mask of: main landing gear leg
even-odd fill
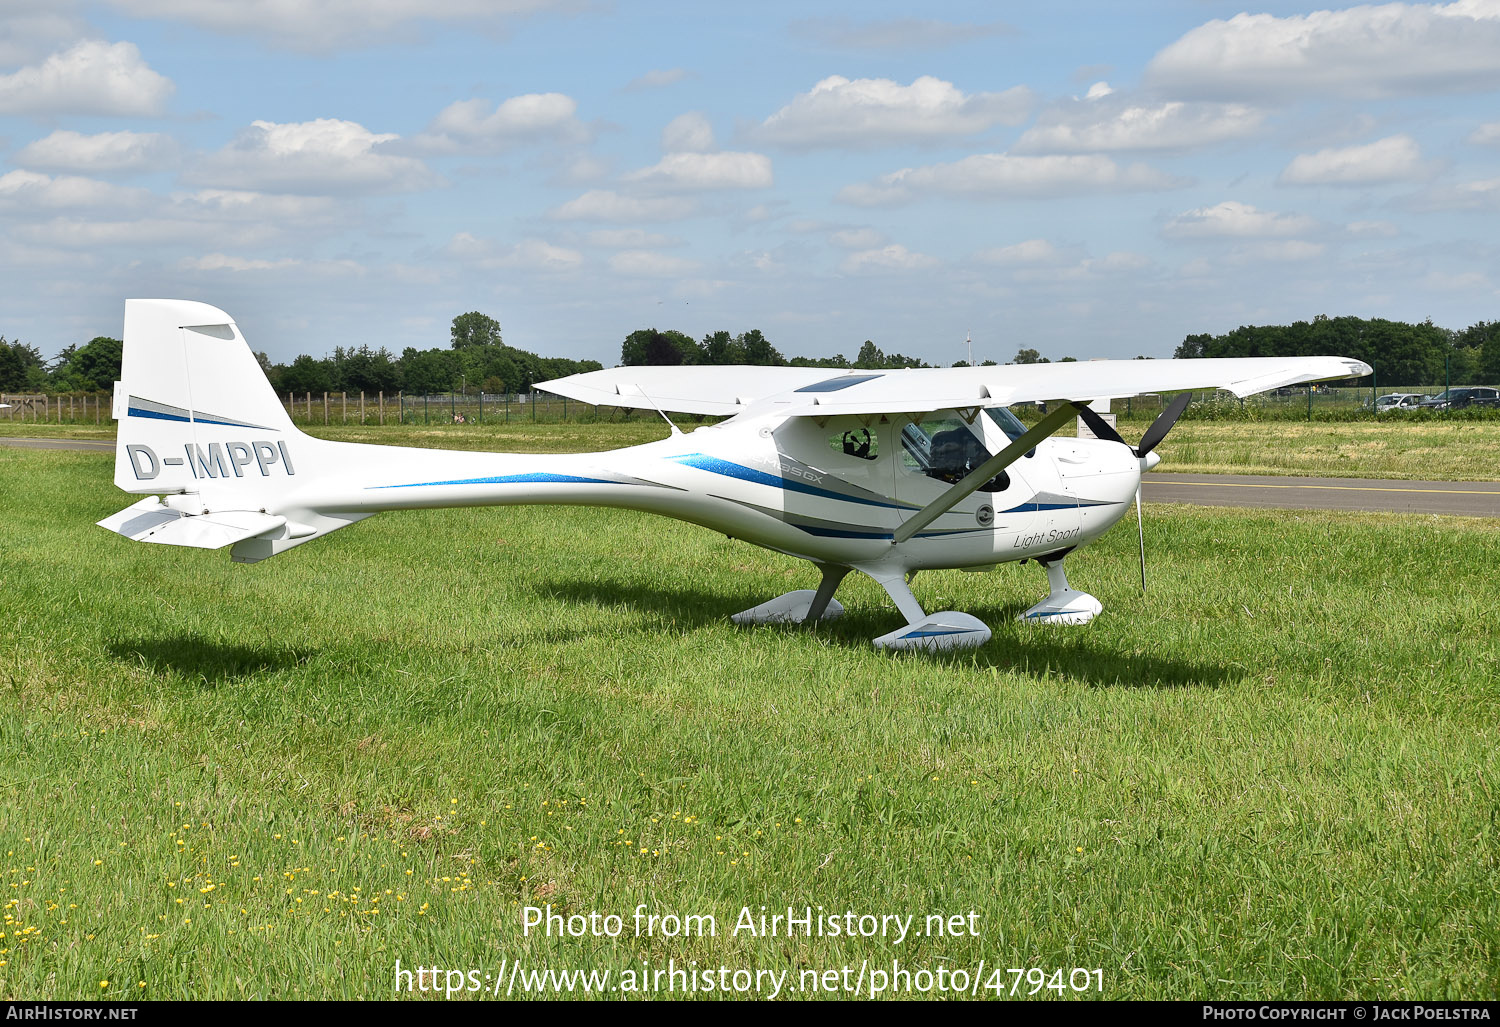
[[[988,642],[992,634],[987,626],[971,615],[954,611],[946,611],[927,615],[910,591],[906,570],[899,568],[890,569],[859,568],[884,587],[900,612],[909,621],[908,626],[873,639],[876,648],[898,650],[921,648],[937,650],[975,648]]]
[[[824,564],[820,566],[822,578],[805,616],[803,621],[816,621],[822,619],[834,619],[842,615],[844,611],[843,606],[833,599],[834,594],[844,578],[852,568],[845,566]]]
[[[851,568],[845,566],[821,564],[822,578],[818,590],[796,590],[731,616],[731,621],[740,625],[767,623],[802,623],[836,619],[844,614],[844,607],[832,596]]]
[[[1094,596],[1070,588],[1064,569],[1062,556],[1051,560],[1037,560],[1043,565],[1048,577],[1050,592],[1048,597],[1020,615],[1017,619],[1025,622],[1067,625],[1085,625],[1102,611],[1102,605]]]

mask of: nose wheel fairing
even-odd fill
[[[1048,597],[1018,616],[1019,622],[1060,625],[1085,625],[1104,609],[1101,603],[1093,596],[1070,587],[1063,566],[1062,558],[1043,562],[1048,578],[1050,590]]]

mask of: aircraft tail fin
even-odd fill
[[[182,300],[132,299],[126,302],[122,377],[116,385],[114,416],[119,420],[114,483],[127,493],[165,495],[165,500],[147,499],[98,523],[133,540],[209,548],[234,544],[236,560],[258,560],[352,522],[363,515],[327,516],[298,511],[292,497],[332,456],[339,444],[306,437],[293,424],[235,323],[225,312],[206,304]]]
[[[133,299],[126,302],[122,378],[116,385],[114,414],[118,420],[115,485],[130,493],[203,492],[204,488],[239,481],[285,477],[296,472],[288,442],[305,438],[293,425],[233,320],[224,312],[207,304],[174,300]],[[264,489],[238,489],[246,494]]]

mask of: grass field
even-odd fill
[[[1432,421],[1274,422],[1266,423],[1195,421],[1180,422],[1161,446],[1163,472],[1305,475],[1445,481],[1495,480],[1500,474],[1500,422],[1476,420]],[[633,421],[612,423],[336,426],[308,428],[311,434],[335,440],[443,448],[519,452],[606,450],[663,438],[668,431],[661,421]],[[114,439],[113,427],[0,424],[0,436]],[[1131,423],[1120,428],[1127,439],[1138,439],[1145,425]]]
[[[840,594],[850,613],[830,628],[735,630],[727,614],[813,580],[796,562],[688,526],[623,511],[522,509],[386,514],[259,566],[236,566],[222,553],[131,544],[91,524],[130,501],[110,485],[108,455],[0,450],[0,624],[1,851],[5,889],[0,996],[25,998],[389,997],[396,963],[503,973],[506,966],[627,971],[683,963],[799,973],[891,963],[930,970],[991,968],[1100,969],[1105,997],[1500,997],[1500,583],[1500,524],[1487,520],[1153,507],[1146,520],[1153,589],[1139,594],[1134,534],[1121,528],[1069,561],[1074,582],[1102,598],[1106,613],[1082,630],[1018,625],[1013,616],[1046,592],[1035,567],[922,575],[916,593],[930,607],[969,610],[995,629],[991,644],[963,655],[880,655],[868,643],[899,620],[875,586],[851,578]],[[978,937],[765,938],[731,934],[741,906],[888,914],[976,914]],[[521,909],[547,903],[564,912],[622,914],[620,939],[522,936]],[[642,903],[651,914],[715,914],[717,937],[635,937],[630,914]],[[592,448],[588,426],[558,426],[495,449]]]

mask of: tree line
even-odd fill
[[[272,363],[264,352],[255,355],[278,393],[362,392],[419,394],[466,390],[490,393],[527,392],[537,382],[602,368],[598,361],[543,356],[506,345],[497,320],[473,310],[453,318],[448,348],[405,348],[400,355],[365,345],[335,348],[331,355],[318,358],[303,354],[286,363]],[[1374,367],[1378,381],[1394,385],[1453,384],[1500,384],[1500,321],[1481,321],[1458,332],[1424,323],[1320,315],[1291,325],[1242,326],[1222,335],[1189,334],[1173,353],[1176,358],[1259,356],[1339,355],[1363,360]],[[930,366],[918,358],[884,351],[871,340],[865,340],[852,360],[840,353],[830,357],[785,357],[760,330],[710,332],[697,341],[683,332],[650,328],[633,331],[622,341],[621,365],[766,365],[824,367],[834,369],[886,369]],[[107,391],[120,376],[121,341],[102,336],[64,350],[49,362],[35,346],[0,337],[0,393]],[[1048,363],[1037,349],[1022,347],[1009,364]]]
[[[602,368],[598,361],[542,356],[504,344],[499,322],[478,311],[462,314],[452,319],[449,348],[405,348],[399,356],[382,347],[337,346],[331,355],[319,358],[302,353],[287,363],[273,363],[263,351],[254,354],[277,393],[376,392],[421,394],[465,390],[499,393],[529,391],[536,382]],[[0,338],[0,392],[60,392],[108,390],[120,376],[122,346],[121,341],[100,336],[82,347],[68,347],[52,361],[46,361],[36,347]]]
[[[1268,356],[1338,355],[1362,360],[1374,367],[1376,382],[1393,385],[1456,384],[1500,384],[1500,321],[1481,321],[1458,332],[1440,327],[1428,320],[1418,325],[1389,320],[1319,315],[1308,321],[1298,321],[1286,326],[1242,326],[1222,335],[1197,334],[1187,336],[1173,355],[1178,358]]]
[[[637,330],[626,337],[622,345],[620,364],[626,366],[653,365],[747,365],[874,369],[915,368],[930,366],[919,359],[896,353],[887,354],[869,339],[864,342],[852,362],[842,354],[826,357],[786,357],[771,344],[758,328],[732,335],[726,330],[706,334],[699,342],[684,333],[674,330],[660,331],[654,328]]]

